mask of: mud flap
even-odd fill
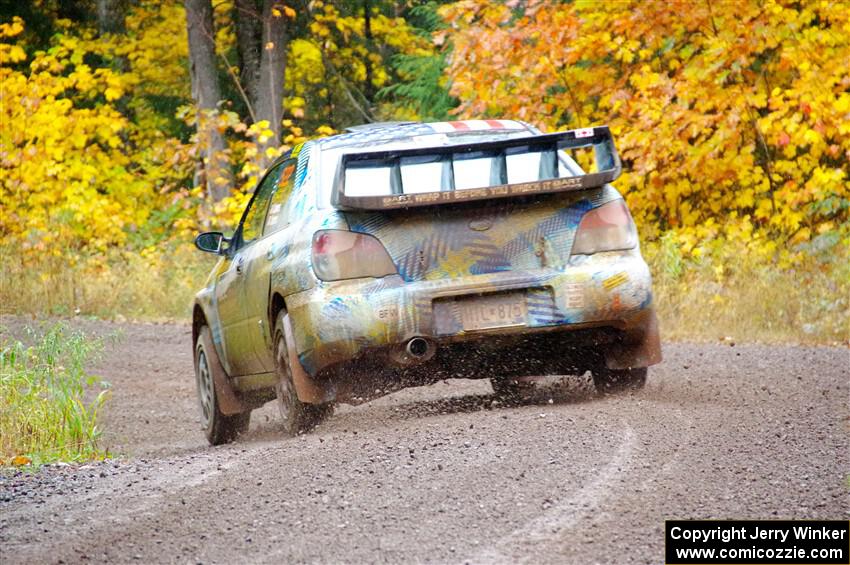
[[[294,347],[288,347],[289,360],[293,383],[295,387],[297,397],[301,402],[315,404],[322,404],[333,400],[327,392],[310,377],[304,369],[295,351]],[[283,317],[284,332],[286,344],[295,344],[289,313]]]
[[[250,411],[253,407],[243,402],[233,388],[227,375],[220,361],[218,351],[212,342],[211,336],[209,328],[205,328],[207,331],[202,331],[198,339],[206,340],[205,347],[208,356],[215,356],[215,358],[209,360],[209,364],[213,379],[217,405],[220,412],[225,415],[229,416]]]
[[[662,358],[658,320],[654,308],[642,313],[637,317],[629,321],[629,327],[626,331],[626,336],[624,341],[613,346],[605,352],[605,364],[608,369],[623,369],[647,367],[661,362]]]

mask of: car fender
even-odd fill
[[[201,322],[209,327],[211,332],[214,346],[218,355],[221,359],[223,352],[222,341],[221,324],[214,305],[214,293],[212,287],[208,286],[196,294],[194,302],[193,312],[193,346],[197,340]],[[200,308],[202,316],[199,320],[197,313]]]

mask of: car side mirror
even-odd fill
[[[223,254],[224,252],[223,245],[229,242],[230,240],[224,236],[222,232],[204,232],[197,236],[194,241],[196,247],[202,251],[217,254]]]

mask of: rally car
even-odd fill
[[[497,395],[522,393],[529,376],[589,373],[600,392],[642,387],[649,367],[662,358],[649,270],[641,255],[635,226],[622,197],[611,184],[622,168],[607,126],[545,134],[525,123],[511,120],[473,120],[435,123],[387,123],[356,127],[346,133],[302,143],[278,159],[265,173],[231,238],[212,231],[197,236],[196,247],[221,256],[194,303],[193,340],[197,387],[205,433],[212,445],[229,441],[248,427],[251,410],[277,397],[286,431],[293,434],[308,430],[330,414],[336,402],[358,403],[401,388],[449,378],[489,378]]]

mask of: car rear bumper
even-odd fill
[[[345,362],[352,362],[370,354],[403,368],[430,361],[433,353],[411,360],[403,348],[412,338],[423,337],[436,349],[463,342],[483,343],[543,333],[609,328],[617,332],[618,337],[609,344],[597,344],[606,350],[606,362],[611,367],[646,366],[660,361],[660,347],[652,300],[650,272],[637,250],[573,258],[564,270],[546,269],[507,272],[405,283],[399,276],[323,283],[310,290],[287,297],[287,308],[293,323],[295,347],[304,368],[312,378]],[[524,325],[479,331],[464,331],[450,304],[458,298],[519,291],[526,296],[527,314]]]

